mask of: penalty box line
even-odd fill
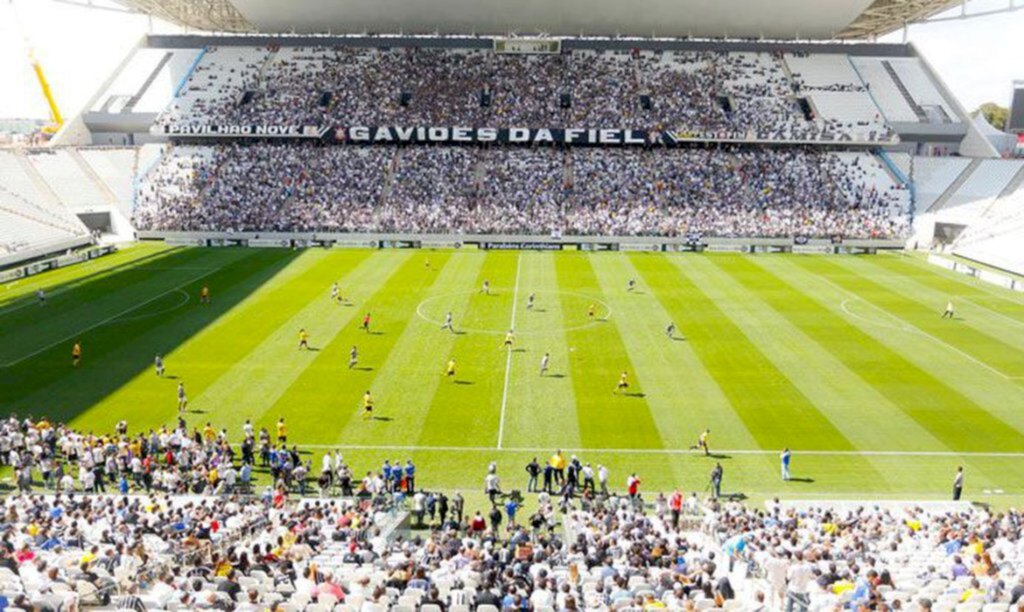
[[[299,444],[300,448],[336,450],[402,451],[469,452],[532,453],[551,453],[554,447],[509,447],[469,446],[390,445],[330,444]],[[808,450],[792,449],[793,454],[811,456],[892,457],[968,457],[991,458],[1024,458],[1024,452],[949,451],[849,450]],[[589,453],[635,455],[688,455],[703,457],[702,451],[686,449],[637,449],[615,448],[560,448],[563,453],[585,454]],[[714,449],[713,454],[768,456],[777,456],[780,451],[768,449]]]

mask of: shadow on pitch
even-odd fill
[[[787,482],[809,483],[813,483],[816,481],[812,478],[806,477],[792,477],[787,480]]]
[[[647,394],[640,392],[629,392],[621,394],[624,395],[622,396],[633,398],[645,398]]]
[[[464,380],[454,380],[453,383],[457,385],[461,385],[466,386],[476,384],[472,381]]]
[[[556,374],[551,374],[544,376],[548,378],[559,379],[563,379],[566,377],[565,374],[558,373]]]
[[[671,339],[672,341],[681,342],[685,342],[688,340],[684,337],[680,336],[672,336]]]
[[[370,420],[376,421],[389,422],[393,421],[393,417],[381,416],[375,416]]]
[[[65,422],[88,410],[143,372],[151,372],[154,354],[168,355],[236,306],[289,265],[302,251],[278,250],[204,249],[190,248],[177,250],[94,278],[69,282],[59,305],[55,300],[48,305],[51,316],[67,327],[54,334],[56,342],[38,354],[9,367],[0,369],[0,409],[7,412],[39,414],[40,398],[46,397],[46,416],[59,422]],[[101,322],[105,313],[96,313],[99,304],[106,308],[118,308],[118,304],[101,304],[106,300],[137,300],[140,304],[153,297],[179,289],[189,295],[196,296],[205,282],[210,285],[216,299],[200,308],[195,302],[157,316],[145,316],[119,321],[116,331]],[[37,343],[40,320],[19,320],[33,308],[6,315],[0,323],[5,330],[21,327],[34,334],[32,341]],[[60,340],[60,336],[71,336],[82,341],[85,353],[82,366],[74,373],[66,362],[71,340]],[[175,376],[165,376],[168,403],[175,397],[174,388],[179,379],[188,384],[190,363],[175,362]],[[155,306],[143,304],[130,315],[149,315]],[[104,415],[97,415],[96,427],[113,426],[104,422]],[[6,342],[28,342],[4,333]],[[124,289],[139,285],[135,295],[127,294]],[[164,275],[168,276],[166,282],[153,282]],[[211,270],[205,275],[198,270]],[[26,344],[25,353],[32,348]]]
[[[369,372],[374,370],[374,368],[367,366],[356,366],[349,369],[358,371]]]

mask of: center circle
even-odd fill
[[[520,290],[517,302],[513,305],[515,292],[511,289],[493,288],[490,296],[482,295],[476,290],[465,290],[428,297],[417,305],[416,315],[425,322],[442,327],[448,312],[452,312],[454,329],[459,332],[499,335],[507,333],[513,306],[515,310],[515,334],[522,336],[561,333],[594,327],[609,319],[613,311],[606,302],[586,293],[558,290],[536,291],[533,307],[528,307],[530,292]],[[484,309],[477,305],[475,313],[473,300],[496,300],[501,307]],[[594,317],[589,317],[590,305],[594,305]],[[499,317],[507,323],[497,322]]]

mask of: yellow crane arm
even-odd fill
[[[34,56],[30,54],[30,60],[32,67],[49,108],[51,119],[53,125],[47,127],[45,131],[55,133],[63,124],[63,118],[54,98],[49,84],[46,78],[40,63]]]

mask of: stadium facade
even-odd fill
[[[1023,226],[1024,164],[1003,159],[914,45],[827,41],[842,36],[874,36],[947,7],[948,2],[838,2],[819,12],[794,1],[783,7],[755,4],[740,11],[763,29],[743,24],[730,2],[679,12],[656,6],[616,19],[614,29],[567,7],[531,9],[529,25],[514,8],[492,13],[489,20],[458,3],[434,8],[460,10],[464,20],[441,19],[449,29],[429,26],[418,8],[396,7],[391,23],[359,20],[372,9],[355,0],[339,8],[311,0],[282,16],[262,2],[240,2],[207,13],[240,18],[219,28],[270,34],[150,36],[143,39],[46,150],[2,153],[16,186],[7,197],[10,208],[30,209],[18,219],[30,237],[8,247],[7,262],[90,240],[92,232],[198,242],[361,245],[578,244],[591,248],[791,250],[795,247],[831,251],[938,246],[1006,269],[1021,269],[1009,248]],[[281,169],[284,154],[300,167],[327,150],[326,184],[317,188],[302,169],[262,178],[279,184],[258,194],[241,186],[206,188],[197,177],[213,182],[254,169],[241,162],[262,155],[264,164]],[[195,26],[195,5],[168,2],[156,14]],[[460,32],[512,31],[518,28],[585,36],[464,36]],[[730,182],[730,174],[749,179],[752,172],[762,179],[746,193]],[[689,36],[766,36],[790,41],[700,39]],[[287,30],[332,30],[365,34],[280,34]],[[244,198],[256,214],[227,213],[240,205],[230,199]],[[345,169],[363,178],[358,190],[336,184],[355,184]],[[419,186],[448,185],[440,197]],[[452,224],[436,215],[477,220]],[[646,30],[650,17],[660,17],[660,27]]]

